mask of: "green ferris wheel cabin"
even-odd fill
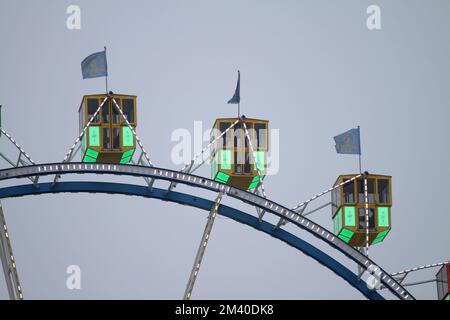
[[[216,119],[211,134],[211,141],[219,137],[222,133],[227,132],[212,146],[211,163],[211,176],[213,180],[245,190],[249,190],[257,188],[260,184],[260,180],[264,179],[267,171],[268,131],[268,127],[269,121],[243,117],[241,118],[224,118]],[[249,135],[251,144],[245,135],[244,122]],[[228,129],[237,121],[233,128]],[[252,154],[252,147],[254,152]]]
[[[89,163],[107,163],[126,164],[130,162],[136,147],[136,141],[133,133],[127,122],[135,129],[137,125],[136,106],[136,96],[119,94],[97,94],[93,95],[87,95],[83,97],[79,110],[79,129],[81,133],[86,125],[93,116],[104,100],[106,100],[101,109],[93,119],[82,138],[81,149],[82,161]],[[117,109],[113,101],[114,99],[122,112],[123,116]]]
[[[337,188],[332,191],[331,196],[333,227],[334,233],[345,242],[355,247],[361,247],[365,246],[366,240],[366,205],[364,187],[364,177],[360,177]],[[391,229],[391,213],[392,201],[391,176],[371,174],[367,174],[367,196],[369,223],[369,246],[383,241]],[[348,174],[339,176],[333,186],[337,186],[354,178],[358,174]]]

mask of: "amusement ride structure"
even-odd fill
[[[368,299],[383,299],[382,290],[387,290],[401,300],[413,300],[414,296],[406,287],[436,281],[439,299],[449,300],[450,263],[446,262],[427,265],[394,273],[389,273],[369,257],[369,247],[383,241],[391,229],[391,214],[392,198],[391,177],[367,172],[340,175],[332,186],[293,207],[280,204],[267,197],[264,179],[267,173],[267,154],[269,150],[268,121],[250,118],[241,115],[239,109],[237,117],[217,119],[214,124],[209,144],[179,171],[155,166],[136,132],[137,122],[137,97],[132,95],[116,94],[108,90],[107,93],[84,96],[79,109],[79,135],[61,162],[49,163],[36,163],[0,124],[1,138],[13,146],[19,155],[4,154],[0,149],[0,156],[9,167],[0,170],[0,181],[15,182],[27,178],[29,183],[10,186],[0,186],[0,199],[33,195],[80,192],[132,195],[189,205],[209,212],[208,218],[186,287],[183,298],[190,300],[216,216],[222,215],[267,234],[286,243],[307,255],[343,279]],[[0,255],[10,299],[24,299],[23,292],[3,210],[0,202]],[[70,174],[115,176],[119,181],[121,176],[131,176],[143,178],[145,185],[135,185],[97,181],[63,181],[62,177]],[[426,269],[441,267],[435,279],[405,284],[405,278],[411,273]],[[332,231],[318,224],[307,216],[331,205]],[[231,197],[255,208],[255,212],[244,212],[222,203],[225,197]],[[355,266],[350,268],[320,249],[319,245],[325,245],[343,255],[346,263]],[[283,228],[287,223],[313,236],[314,241],[307,241]],[[307,212],[306,208],[315,200],[326,195],[331,195],[331,202]],[[206,163],[211,163],[211,178],[194,175],[195,171]],[[195,194],[196,188],[210,191],[214,200],[202,198]],[[185,185],[195,188],[191,194],[174,191],[177,185]],[[278,223],[272,224],[265,217],[269,216],[277,218]],[[79,161],[74,160],[77,154],[81,156]],[[239,104],[239,98],[233,102]]]

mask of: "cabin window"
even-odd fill
[[[112,149],[111,148],[110,141],[110,128],[103,128],[103,149],[108,150]]]
[[[250,155],[247,151],[245,154],[245,161],[244,168],[244,172],[247,174],[251,173],[250,156]]]
[[[241,148],[242,146],[242,128],[240,123],[239,123],[234,126],[234,147],[237,148]],[[241,161],[240,163],[242,163]]]
[[[339,206],[340,208],[341,202],[340,193],[339,188],[332,190],[332,204],[334,208],[333,209],[333,213]]]
[[[267,148],[267,133],[266,124],[258,123],[256,123],[255,126],[255,130],[257,145],[255,146],[259,149],[260,148]]]
[[[95,99],[90,98],[88,99],[87,100],[87,104],[88,118],[88,122],[92,118],[99,107],[99,100],[95,98]],[[92,121],[92,122],[97,123],[99,122],[99,114],[98,112],[96,116]]]
[[[379,179],[377,180],[378,184],[378,199],[379,203],[388,203],[390,202],[389,195],[389,180],[387,179]]]
[[[120,112],[117,107],[118,105],[120,109],[120,106],[121,100],[119,99],[115,99],[117,105],[112,101],[111,109],[112,107],[112,120],[113,124],[119,124],[121,119],[121,115]]]
[[[368,199],[368,203],[375,203],[375,196],[374,179],[367,179],[367,185]],[[364,192],[365,192],[364,179],[360,179],[357,184],[358,188],[358,202],[361,203],[365,203],[365,199]]]
[[[234,156],[234,163],[235,173],[242,174],[242,162],[243,164],[242,157],[242,152],[235,151]]]
[[[249,148],[249,144],[248,137],[250,139],[251,139],[253,130],[253,125],[251,124],[247,124],[246,122],[246,126],[249,136],[249,137],[246,136],[245,132],[244,131],[245,139],[244,137],[245,141],[245,148]],[[254,147],[254,145],[251,146]]]
[[[120,128],[113,128],[113,149],[116,150],[120,150]]]
[[[110,110],[109,101],[106,101],[103,105],[101,110],[102,118],[102,122],[106,124],[108,124],[110,121]]]
[[[219,127],[220,132],[222,133],[226,131],[230,126],[231,125],[230,122],[220,122]],[[222,138],[222,144],[223,142],[222,148],[226,148],[228,145],[229,141],[230,131],[228,131],[226,135],[225,133]]]
[[[343,189],[344,203],[350,204],[349,203],[353,204],[355,202],[354,187],[354,181],[350,181],[352,182],[347,182],[347,183],[343,185]],[[343,181],[347,181],[350,179],[346,179]]]
[[[134,100],[132,99],[123,99],[123,105],[122,107],[125,118],[131,123],[133,123],[135,122],[134,109]]]
[[[361,230],[366,230],[365,213],[366,208],[359,208],[358,211],[359,220],[359,224],[358,229]],[[373,207],[368,209],[369,217],[369,231],[375,231],[375,216]]]

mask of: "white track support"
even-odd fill
[[[332,204],[333,203],[329,202],[327,203],[322,205],[308,212],[302,214],[303,216],[307,216],[320,210]]]
[[[365,209],[365,254],[368,258],[369,254],[369,213],[368,194],[368,188],[367,173],[365,173],[364,176],[364,189]]]
[[[259,222],[262,222],[262,219],[266,211],[265,210],[255,206],[255,208],[257,212],[259,220]],[[259,185],[258,187],[254,189],[253,193],[259,196],[261,196],[261,194],[259,190]]]
[[[219,193],[215,201],[215,203],[212,207],[208,216],[208,218],[199,247],[189,279],[186,288],[184,295],[184,300],[190,300],[195,282],[197,278],[200,267],[210,236],[212,229],[222,197],[222,193]]]
[[[404,284],[403,283],[407,276],[411,273],[428,269],[433,268],[440,267],[446,264],[450,263],[450,261],[446,261],[442,262],[424,265],[417,267],[412,268],[403,270],[395,273],[390,274],[400,285],[401,283],[403,287],[420,285],[425,284],[436,282],[437,282],[437,279],[424,280],[410,283]],[[380,290],[386,289],[386,286],[382,286],[381,285]]]
[[[23,296],[19,279],[14,256],[13,253],[7,226],[2,206],[0,201],[0,257],[1,259],[9,296],[11,300],[22,300]]]
[[[343,182],[335,186],[323,191],[322,192],[315,195],[309,199],[297,205],[293,208],[292,209],[293,211],[298,212],[301,207],[310,202],[317,199],[322,196],[340,187],[357,179],[363,175],[361,174],[357,174],[359,175],[356,175],[350,179]]]
[[[19,152],[18,158],[14,161],[8,158],[7,156],[0,152],[0,157],[4,159],[7,162],[13,167],[25,166],[34,165],[35,163],[32,159],[24,150],[4,129],[0,128],[0,132],[5,136],[8,138],[8,139],[15,147]],[[34,183],[36,185],[38,181],[38,177],[29,177],[28,179]],[[26,160],[22,158],[23,155],[26,159]]]
[[[182,168],[180,172],[183,173],[191,174],[192,173],[202,166],[210,157],[204,160],[203,157],[204,153],[209,149],[219,140],[233,128],[240,120],[237,120],[232,124],[223,132],[216,138],[212,141],[197,154],[195,155],[191,161]],[[176,183],[175,182],[171,182],[169,186],[167,191],[170,192],[172,189],[176,187]],[[202,157],[202,160],[199,164],[194,167],[194,165],[200,156]]]
[[[136,162],[132,160],[131,159],[131,163],[137,165],[146,165],[142,159],[143,154],[142,150],[141,153],[137,161],[138,162]],[[148,186],[149,190],[151,190],[155,181],[154,179],[150,179],[147,177],[143,177]]]

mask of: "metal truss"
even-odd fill
[[[417,267],[412,268],[403,270],[399,272],[393,273],[390,275],[404,287],[420,285],[436,282],[438,282],[436,278],[431,279],[412,282],[408,283],[404,283],[407,276],[410,274],[432,268],[436,268],[444,265],[450,263],[449,261],[446,261],[442,262],[424,265]],[[387,288],[385,286],[380,286],[380,290]]]
[[[207,219],[207,223],[204,230],[199,247],[188,282],[186,288],[184,295],[184,300],[190,300],[192,293],[200,268],[203,258],[211,233],[212,229],[222,198],[222,193],[220,192],[217,197],[211,209]]]
[[[181,183],[189,186],[211,191],[217,193],[221,192],[244,203],[258,207],[280,218],[284,218],[297,227],[309,233],[319,240],[342,253],[349,259],[368,270],[378,277],[382,283],[388,287],[389,291],[399,298],[405,300],[411,300],[415,298],[383,269],[373,261],[345,242],[328,230],[315,222],[280,204],[247,191],[220,183],[207,178],[183,173],[163,168],[130,165],[91,163],[49,163],[25,167],[0,170],[0,181],[30,176],[45,176],[57,174],[86,174],[90,173],[99,174],[127,175],[137,177],[147,177],[165,181]],[[54,192],[57,192],[57,185]],[[277,230],[281,232],[282,228]]]
[[[9,296],[11,300],[23,300],[23,295],[18,274],[17,270],[16,263],[13,253],[10,239],[6,222],[3,211],[3,207],[0,201],[0,255],[4,274]]]

